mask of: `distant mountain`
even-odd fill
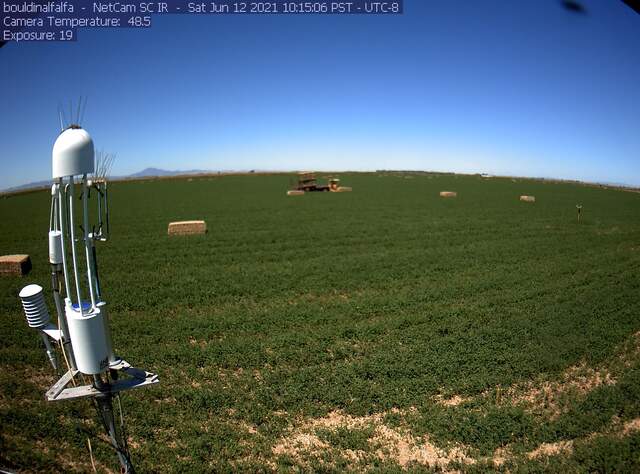
[[[5,189],[0,191],[4,193],[8,193],[26,190],[33,189],[43,189],[50,188],[52,184],[52,180],[43,180],[41,181],[33,182]]]
[[[187,175],[209,173],[212,171],[206,170],[200,170],[196,169],[190,170],[165,170],[157,168],[150,167],[145,169],[141,171],[127,176],[126,178],[156,177]]]
[[[211,171],[205,170],[199,170],[195,169],[191,170],[166,170],[150,167],[141,171],[125,176],[112,176],[108,178],[112,181],[152,177],[163,177],[200,174],[205,173],[211,173]],[[42,180],[21,185],[5,189],[0,191],[4,193],[9,193],[34,189],[41,189],[48,188],[52,185],[52,180]]]

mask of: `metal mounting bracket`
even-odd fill
[[[127,375],[128,377],[112,381],[105,389],[100,390],[92,385],[87,385],[68,387],[67,386],[79,371],[71,369],[60,378],[46,393],[45,397],[47,401],[57,401],[89,397],[94,397],[107,394],[111,394],[159,383],[159,379],[158,375],[132,366],[122,359],[119,363],[110,366],[110,370],[115,370]]]

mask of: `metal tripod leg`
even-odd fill
[[[129,453],[124,440],[119,439],[116,429],[113,410],[113,395],[108,392],[95,397],[100,417],[111,443],[115,449],[123,471],[126,474],[134,474],[135,471],[130,459]],[[104,388],[104,384],[98,376],[95,381],[96,389]]]

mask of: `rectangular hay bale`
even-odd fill
[[[173,222],[169,223],[168,230],[168,235],[188,235],[205,234],[207,230],[205,221],[201,220],[193,220],[191,221],[185,221]]]
[[[535,196],[522,195],[521,197],[520,195],[520,201],[527,202],[535,202]]]
[[[439,195],[442,197],[448,198],[457,197],[457,192],[445,191],[441,191]]]
[[[304,195],[305,193],[304,191],[300,190],[290,190],[286,192],[288,196],[295,196]]]
[[[8,255],[0,256],[0,274],[5,275],[26,275],[32,268],[30,256],[26,254],[16,254],[14,255]]]

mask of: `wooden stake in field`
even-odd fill
[[[581,219],[582,208],[582,205],[578,204],[576,205],[577,213],[577,219],[579,223]]]

